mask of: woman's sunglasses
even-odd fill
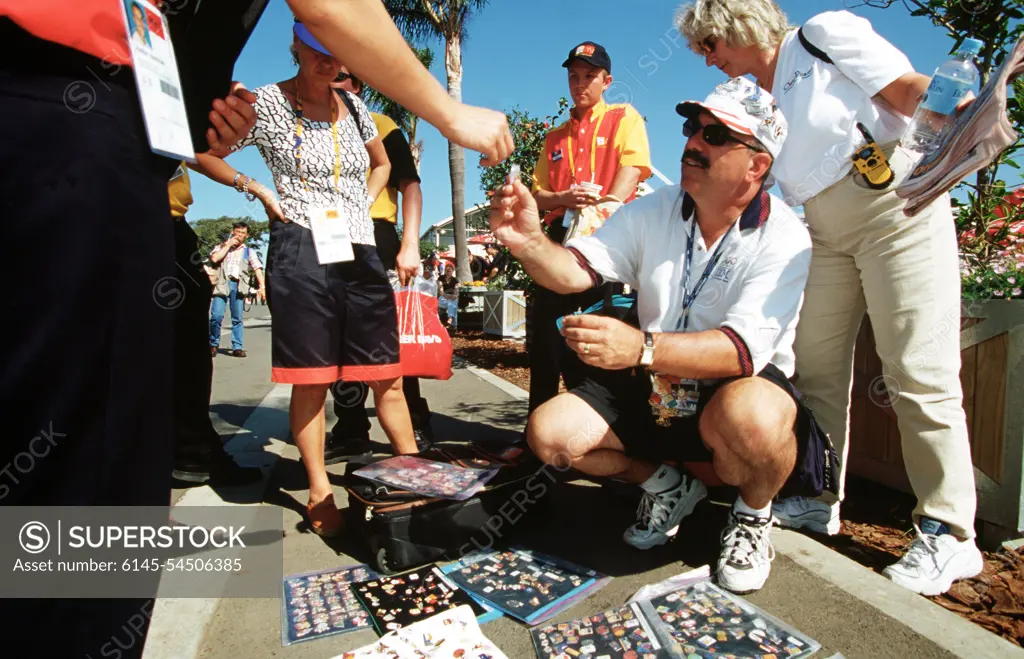
[[[722,146],[729,142],[734,142],[745,146],[755,151],[762,151],[758,146],[748,143],[732,135],[730,129],[722,124],[715,124],[703,125],[697,120],[693,118],[689,118],[684,122],[682,131],[684,136],[688,138],[700,133],[703,141],[710,146]]]
[[[352,79],[355,77],[348,73],[340,72],[335,79],[334,82],[338,83],[342,83]]]
[[[704,56],[707,56],[714,52],[717,42],[714,36],[708,36],[701,42],[701,46],[702,50]]]

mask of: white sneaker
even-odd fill
[[[677,533],[680,521],[693,511],[697,503],[707,496],[707,489],[701,481],[682,474],[680,483],[672,489],[656,494],[644,491],[637,513],[637,522],[624,532],[623,538],[626,543],[638,549],[647,549],[665,543]]]
[[[840,529],[839,503],[828,504],[818,500],[801,497],[792,497],[774,502],[772,506],[772,513],[780,526],[795,529],[806,528],[813,532],[821,534],[836,535]]]
[[[981,573],[984,567],[983,558],[973,539],[961,541],[949,534],[933,535],[924,533],[918,528],[918,535],[902,558],[896,563],[884,569],[883,574],[894,582],[913,592],[928,596],[934,596],[946,593],[956,580],[973,577]]]
[[[744,594],[759,590],[767,580],[775,554],[769,535],[775,520],[755,517],[733,510],[730,515],[729,525],[722,531],[722,551],[716,568],[716,580],[719,585],[737,594]]]

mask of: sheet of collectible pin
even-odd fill
[[[603,575],[558,559],[522,549],[473,555],[463,559],[458,568],[449,573],[449,578],[465,590],[511,616],[528,623],[537,623],[556,615],[576,596],[596,585]]]
[[[465,659],[508,659],[482,632],[473,609],[467,606],[460,606],[396,631],[393,634],[429,657]]]
[[[532,628],[532,633],[535,650],[539,659],[666,659],[671,656],[663,647],[645,619],[637,603],[631,603],[619,608],[568,622]]]
[[[425,496],[461,500],[467,499],[484,487],[489,480],[497,473],[498,469],[483,469],[467,468],[411,456],[396,456],[363,467],[354,472],[360,476],[386,485],[421,494]]]
[[[377,573],[364,565],[285,577],[283,583],[282,618],[282,644],[286,646],[298,642],[370,627],[371,623],[369,614],[360,603],[348,584],[375,578]]]
[[[463,605],[469,605],[477,616],[485,610],[466,593],[447,580],[439,568],[435,566],[428,566],[396,575],[384,576],[351,586],[355,593],[369,613],[375,629],[382,635],[420,621],[447,610]]]
[[[820,649],[819,644],[739,597],[723,591],[708,580],[652,599],[640,605],[660,636],[664,645],[672,647],[673,651],[688,659],[711,659],[728,657],[735,659],[798,659],[812,655]]]
[[[462,606],[435,615],[429,618],[383,636],[375,642],[362,648],[339,655],[335,659],[508,659],[481,631],[471,608]]]

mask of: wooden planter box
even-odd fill
[[[1006,529],[1024,532],[1024,493],[1022,489],[1022,464],[1024,460],[1024,301],[989,300],[973,301],[963,300],[960,338],[962,362],[961,380],[979,499],[977,518]],[[869,321],[865,319],[856,344],[849,463],[849,472],[896,488],[911,491],[905,471],[896,416],[889,400]]]
[[[521,338],[526,336],[526,303],[524,291],[488,291],[483,294],[483,332],[507,338]]]

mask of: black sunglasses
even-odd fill
[[[350,73],[340,72],[335,79],[334,82],[341,83],[350,80],[354,78]]]
[[[700,133],[703,141],[710,146],[721,146],[731,141],[742,145],[755,151],[761,152],[763,150],[756,145],[744,141],[734,136],[728,127],[722,124],[713,124],[703,125],[697,120],[693,118],[688,118],[683,125],[683,135],[688,138]]]

